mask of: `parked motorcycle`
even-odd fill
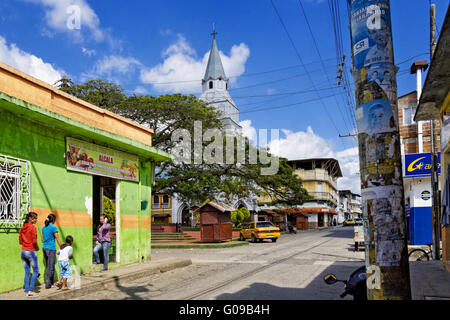
[[[367,300],[366,272],[366,267],[362,266],[353,272],[350,276],[348,280],[339,280],[335,275],[331,273],[324,276],[324,281],[329,285],[333,284],[337,282],[342,282],[345,284],[345,288],[344,292],[339,297],[343,298],[348,294],[352,295],[354,300]]]
[[[296,234],[297,233],[293,226],[291,225],[289,225],[288,228],[290,235],[292,233]]]

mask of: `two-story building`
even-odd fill
[[[349,207],[352,219],[353,218],[362,218],[362,206],[361,197],[359,194],[351,193],[351,198],[349,203]]]
[[[429,67],[426,61],[415,61],[411,67],[411,74],[416,74],[417,82],[416,90],[401,96],[398,99],[398,113],[400,136],[402,159],[406,214],[408,243],[414,245],[422,245],[432,242],[432,199],[431,194],[432,190],[431,183],[431,126],[430,121],[414,121],[414,117],[418,104],[418,98],[421,94],[421,73]],[[437,121],[434,130],[434,136],[435,150],[440,150],[440,126]]]
[[[114,204],[114,227],[113,262],[123,264],[143,261],[150,258],[151,247],[150,238],[151,213],[150,198],[152,183],[152,168],[155,162],[172,159],[171,155],[152,147],[152,130],[135,122],[76,98],[5,64],[0,63],[0,240],[2,247],[0,254],[0,292],[17,289],[23,285],[24,273],[23,264],[20,258],[19,231],[28,212],[37,212],[38,245],[42,243],[42,230],[46,217],[51,213],[57,215],[55,225],[62,240],[69,234],[74,238],[73,246],[74,254],[71,264],[82,273],[91,271],[93,258],[93,238],[101,215],[104,211],[103,200],[106,195]],[[37,254],[40,267],[44,266],[42,249]]]
[[[337,210],[338,214],[338,223],[341,224],[347,219],[351,217],[350,207],[351,195],[351,191],[349,190],[339,190],[339,201]]]
[[[289,161],[293,168],[296,175],[302,180],[303,186],[308,192],[312,199],[307,201],[298,208],[298,212],[304,214],[308,214],[308,228],[313,228],[329,226],[333,225],[333,220],[337,220],[337,207],[339,199],[339,195],[337,185],[337,179],[343,175],[338,161],[332,158],[316,158],[312,159],[293,160]]]
[[[442,241],[442,259],[444,267],[450,271],[450,217],[448,206],[450,195],[450,83],[449,79],[450,69],[450,61],[448,57],[450,56],[450,10],[447,11],[438,40],[423,87],[423,91],[420,97],[420,102],[418,106],[414,117],[414,121],[428,121],[433,120],[440,123],[442,130],[440,133],[440,146],[436,149],[441,151],[441,173],[440,177],[441,191],[441,217],[436,217],[434,226],[432,226],[437,239],[439,239],[439,233]]]
[[[339,190],[339,203],[337,211],[338,211],[338,224],[342,224],[346,219],[353,218],[353,219],[362,217],[362,210],[361,195],[353,193],[349,190]]]

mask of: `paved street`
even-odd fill
[[[364,263],[364,251],[355,252],[353,245],[353,227],[305,231],[295,234],[285,234],[275,243],[268,241],[261,243],[251,243],[247,246],[219,249],[152,249],[152,260],[166,259],[172,257],[192,259],[192,265],[140,279],[140,280],[123,284],[109,291],[102,291],[82,297],[81,299],[164,299],[169,300],[210,299],[227,300],[234,299],[293,300],[312,299],[332,299],[341,300],[339,294],[343,292],[343,283],[327,286],[321,278],[328,272],[334,273],[340,278],[347,279],[350,273]],[[352,299],[349,295],[346,299]]]

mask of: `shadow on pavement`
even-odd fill
[[[359,264],[354,262],[342,261],[331,265],[326,268],[303,288],[280,287],[265,283],[255,282],[248,287],[234,293],[227,293],[217,296],[217,300],[247,300],[251,299],[266,300],[352,300],[352,296],[347,296],[343,299],[339,296],[344,290],[344,284],[339,282],[333,285],[328,285],[323,281],[323,277],[329,273],[334,273],[338,279],[347,280],[350,274],[358,268],[357,264],[360,266],[364,265],[364,261]],[[348,262],[348,266],[344,265]]]
[[[121,300],[145,300],[140,296],[137,294],[141,293],[147,293],[150,291],[146,288],[148,284],[140,286],[129,287],[125,287],[120,284],[119,277],[115,276],[114,275],[115,288],[119,290],[128,296],[129,297],[127,297]]]

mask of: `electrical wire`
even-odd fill
[[[299,8],[304,17],[308,27],[311,36],[313,41],[313,43],[320,61],[328,82],[331,87],[331,82],[325,70],[325,66],[316,40],[305,10],[301,0],[298,0]],[[334,95],[334,99],[344,122],[344,124],[348,131],[350,132],[349,126],[347,124],[347,120],[343,113],[341,104],[340,104]],[[349,118],[349,122],[352,129],[355,127],[351,118],[351,113]]]
[[[273,2],[273,0],[270,0],[273,8],[276,13],[291,44],[298,58],[309,78],[311,82],[315,89],[316,89],[314,83],[311,79],[311,78],[306,68],[303,63],[303,60],[288,30],[281,16],[278,11],[278,10]],[[316,91],[316,93],[319,98],[324,109],[330,121],[340,136],[340,132],[330,114],[324,103],[317,90]],[[347,147],[343,144],[344,148],[346,148]]]

